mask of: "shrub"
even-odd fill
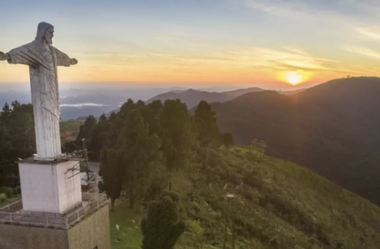
[[[162,196],[160,200],[151,202],[149,205],[147,212],[147,218],[143,219],[141,223],[141,228],[143,236],[144,236],[142,246],[143,249],[173,249],[177,241],[181,235],[185,230],[185,222],[179,221],[178,208],[178,195],[172,192],[165,191]]]
[[[17,186],[13,189],[14,195],[20,195],[21,193],[21,187],[19,186]]]
[[[7,198],[7,195],[4,193],[0,193],[0,203],[4,203]]]
[[[1,188],[0,189],[0,193],[6,194],[7,197],[10,198],[14,196],[13,189],[11,188],[3,187]]]

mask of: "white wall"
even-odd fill
[[[78,162],[71,161],[67,162],[67,167],[62,167],[60,166],[56,168],[58,176],[65,176],[63,177],[58,177],[58,188],[60,208],[60,213],[64,213],[70,210],[82,202],[81,181],[81,177],[78,170],[72,171],[68,169],[73,168],[71,167],[78,166],[75,168],[79,169]]]
[[[72,161],[46,164],[42,164],[23,162],[19,162],[19,168],[20,174],[23,209],[27,211],[47,212],[58,213],[65,213],[81,203],[82,199],[81,192],[81,188],[80,175],[78,171],[69,171],[69,169],[75,166],[78,162]],[[70,177],[76,174],[76,176]]]

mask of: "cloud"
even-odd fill
[[[333,25],[337,25],[341,27],[351,28],[365,22],[370,23],[377,22],[380,10],[380,2],[377,0],[339,0],[329,1],[307,0],[231,0],[253,9],[261,11],[271,15],[296,21],[301,25],[315,25],[324,29],[326,24],[327,24],[331,30]]]
[[[344,46],[343,49],[350,52],[365,56],[380,60],[380,53],[371,49],[363,47],[349,46]]]
[[[377,40],[380,41],[380,26],[360,26],[362,27],[357,27],[353,29],[356,31],[356,32],[373,40]]]
[[[295,0],[289,1],[267,0],[263,1],[259,0],[243,0],[243,4],[251,8],[256,9],[275,15],[282,17],[296,17],[296,18],[308,16],[308,13],[311,7],[304,1]]]
[[[242,4],[251,8],[258,10],[280,17],[291,18],[297,21],[304,19],[315,20],[320,22],[326,19],[330,21],[339,22],[343,22],[347,21],[346,15],[341,14],[339,10],[335,9],[331,5],[325,6],[322,4],[318,4],[317,5],[318,1],[305,0],[289,0],[285,1],[279,0],[240,0]]]
[[[302,50],[294,48],[275,49],[261,48],[253,48],[252,50],[254,58],[260,58],[260,60],[265,61],[275,68],[290,69],[313,70],[311,71],[320,70],[329,70],[329,67],[326,66],[325,63],[331,61],[326,59],[316,57]]]
[[[175,68],[195,72],[202,68],[206,68],[216,70],[235,71],[244,70],[272,72],[287,71],[296,71],[298,70],[312,72],[334,72],[345,73],[353,71],[341,67],[341,62],[327,58],[321,58],[297,47],[286,47],[278,49],[263,47],[246,47],[242,48],[238,47],[237,48],[220,51],[209,51],[206,53],[203,51],[163,49],[159,52],[142,54],[112,54],[108,53],[100,54],[87,54],[87,58],[95,63],[91,65],[100,65],[105,63],[110,66],[122,66],[125,68],[136,68],[141,67],[158,68],[165,71]]]

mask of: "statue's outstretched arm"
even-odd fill
[[[43,60],[38,56],[35,55],[35,52],[33,52],[33,48],[29,45],[31,44],[27,44],[22,46],[15,48],[11,50],[7,53],[6,54],[2,53],[0,55],[0,60],[7,60],[9,64],[22,64],[30,66],[39,66],[41,65],[45,67]]]
[[[0,51],[0,61],[9,60],[10,58],[9,54],[5,53],[4,53]]]
[[[57,49],[58,48],[53,47],[54,52],[55,51],[57,58],[57,65],[60,66],[65,66],[67,67],[72,65],[76,65],[78,62],[75,58],[71,58],[66,54]]]

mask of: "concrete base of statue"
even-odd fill
[[[79,173],[79,162],[66,159],[56,159],[56,161],[38,160],[34,160],[34,158],[18,161],[19,169],[23,210],[28,211],[54,213],[63,214],[73,209],[79,205],[81,205],[82,200],[81,183],[81,177]]]

